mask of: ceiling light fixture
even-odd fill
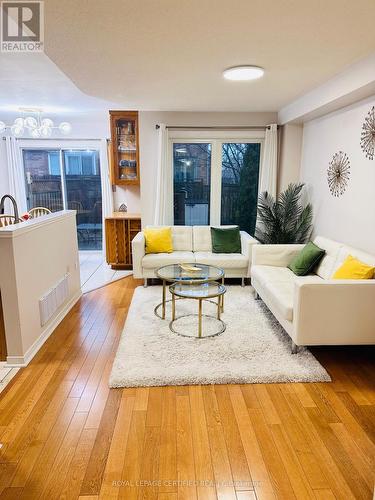
[[[51,136],[54,129],[58,129],[62,134],[66,135],[70,133],[72,128],[70,123],[66,122],[62,122],[57,126],[55,126],[53,121],[49,118],[42,118],[42,110],[38,109],[32,109],[20,108],[20,112],[30,116],[15,118],[13,125],[7,125],[2,121],[0,121],[0,133],[10,130],[11,134],[17,137],[24,136],[26,131],[27,131],[32,138],[47,138]]]
[[[243,66],[237,66],[226,69],[223,73],[224,78],[229,80],[238,81],[247,81],[256,79],[261,78],[264,74],[264,69],[260,67],[256,66],[248,65]]]

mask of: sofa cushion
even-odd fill
[[[203,264],[212,265],[226,269],[238,269],[247,268],[249,262],[248,258],[244,255],[239,253],[229,253],[224,254],[208,252],[195,252],[195,262]]]
[[[143,268],[148,269],[155,269],[165,265],[173,264],[186,263],[195,263],[195,258],[193,252],[175,251],[171,253],[167,253],[149,254],[145,255],[142,260],[142,264]]]
[[[294,289],[294,281],[293,279],[289,281],[270,281],[264,284],[263,283],[266,292],[283,318],[289,321],[293,320]]]
[[[212,252],[211,228],[211,226],[193,226],[193,251],[195,252],[199,251],[200,252]],[[214,226],[220,228],[232,228],[237,227],[234,225],[229,225],[225,226]]]
[[[344,262],[335,272],[332,279],[351,279],[355,280],[362,279],[373,279],[374,275],[375,267],[370,266],[350,255],[349,255]]]
[[[192,226],[172,226],[172,234],[173,246],[175,251],[189,251],[189,252],[193,251],[193,239]]]
[[[364,263],[373,267],[375,267],[375,256],[349,246],[344,246],[340,249],[334,268],[334,274],[337,270],[342,265],[349,255],[354,257]]]
[[[324,237],[319,236],[314,239],[313,243],[322,249],[326,252],[315,271],[317,275],[326,280],[331,278],[334,272],[335,267],[339,252],[342,246],[342,244]]]
[[[321,282],[322,278],[314,274],[303,276],[296,276],[292,271],[285,267],[284,267],[256,265],[252,267],[252,278],[256,279],[263,284],[264,284],[270,281],[297,282],[306,282],[310,283]]]
[[[242,248],[241,245],[241,237],[238,225],[237,227],[231,228],[221,228],[211,227],[212,253],[241,253]]]
[[[169,227],[152,227],[154,228],[149,227],[144,229],[145,245],[145,250],[146,254],[155,253],[169,253],[173,252],[173,248],[171,228]]]
[[[256,277],[260,282],[265,283],[269,281],[292,281],[294,275],[291,270],[285,267],[281,267],[264,265],[256,265],[252,267],[252,277]]]
[[[193,249],[193,243],[192,226],[171,226],[173,247],[173,251],[187,251],[191,252]],[[145,228],[150,228],[165,227],[163,226],[152,226],[152,225]]]
[[[325,250],[320,248],[312,242],[310,240],[305,246],[293,259],[289,264],[288,267],[295,275],[300,276],[304,276],[309,274],[318,264],[325,254]]]

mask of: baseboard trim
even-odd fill
[[[27,366],[45,342],[51,335],[59,324],[78,301],[82,297],[82,292],[80,288],[64,306],[60,311],[47,326],[46,328],[36,340],[29,348],[23,356],[7,356],[7,360],[6,365],[10,367],[22,367]]]

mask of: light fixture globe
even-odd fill
[[[24,119],[20,117],[14,120],[14,125],[20,127],[24,128]]]
[[[40,128],[40,133],[41,137],[46,138],[50,137],[52,134],[52,128],[48,126],[43,126],[43,124]]]
[[[66,122],[61,122],[59,126],[59,129],[61,133],[65,134],[69,134],[71,131],[72,127],[70,123]]]
[[[21,136],[24,132],[24,128],[19,126],[19,125],[14,124],[11,128],[11,134],[17,137]]]
[[[224,78],[228,80],[237,81],[247,81],[254,80],[260,78],[264,75],[264,69],[260,67],[256,66],[248,65],[242,66],[237,66],[226,69],[223,73]]]
[[[41,120],[41,126],[44,127],[52,128],[54,126],[54,122],[50,119],[49,118],[45,118]]]
[[[25,126],[31,129],[35,129],[38,125],[38,123],[35,117],[29,116],[25,118],[24,123]]]

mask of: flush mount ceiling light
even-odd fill
[[[224,78],[229,80],[238,81],[247,81],[257,79],[264,75],[264,69],[260,67],[256,66],[247,65],[245,66],[237,66],[226,69],[223,73]]]

